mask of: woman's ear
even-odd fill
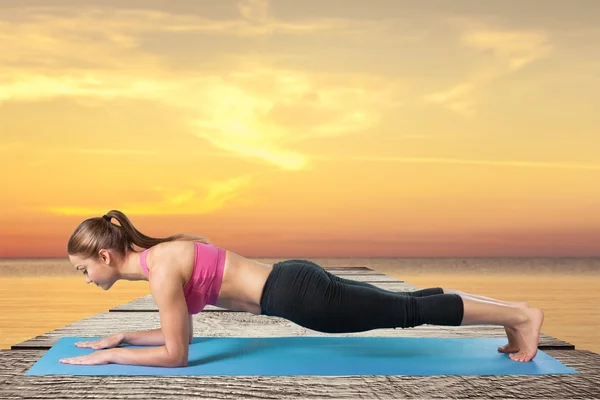
[[[110,252],[106,249],[101,249],[99,252],[99,257],[104,263],[109,264],[110,262]]]

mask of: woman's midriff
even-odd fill
[[[260,301],[263,288],[270,273],[273,267],[271,264],[265,264],[250,260],[230,251],[226,251],[225,261],[222,282],[216,304],[216,306],[235,311],[244,311],[259,315],[260,313]]]

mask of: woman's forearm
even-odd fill
[[[122,343],[126,343],[131,345],[150,346],[161,346],[165,344],[164,336],[161,329],[157,329],[145,331],[127,332],[123,332],[123,338]]]
[[[114,348],[106,350],[105,356],[108,362],[119,364],[147,366],[164,367],[185,367],[188,363],[187,357],[188,355],[187,350],[179,355],[170,354],[165,346],[160,347],[138,348]]]

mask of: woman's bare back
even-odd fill
[[[222,282],[216,306],[236,311],[244,311],[260,315],[260,299],[264,285],[273,266],[248,259],[233,252],[225,249],[226,253]],[[152,263],[153,259],[169,260],[163,263],[164,267],[173,269],[181,278],[182,288],[192,276],[195,256],[193,241],[174,241],[161,243],[155,246],[148,252],[147,261],[149,269],[163,267],[163,265],[156,265]]]

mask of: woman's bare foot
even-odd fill
[[[520,350],[520,346],[518,334],[514,328],[504,327],[508,340],[508,344],[497,348],[498,352],[505,353],[515,353]]]
[[[515,353],[519,351],[521,345],[519,340],[519,336],[515,328],[507,327],[509,326],[504,326],[505,331],[507,335],[508,340],[508,344],[504,345],[505,346],[498,347],[498,352],[505,353]],[[520,302],[516,303],[512,303],[521,308],[529,308],[528,304],[524,302]]]
[[[531,307],[525,302],[514,302],[499,300],[487,297],[471,294],[448,288],[443,288],[443,293],[457,294],[463,297],[470,298],[482,301],[526,309]],[[508,340],[508,344],[498,347],[498,352],[505,353],[518,353],[524,345],[517,331],[514,327],[504,326]]]
[[[512,360],[522,362],[529,362],[534,358],[537,352],[539,341],[539,337],[544,318],[544,314],[540,309],[534,308],[524,308],[523,311],[528,318],[523,322],[514,326],[517,333],[517,342],[520,349],[517,353],[512,353],[508,355]]]

